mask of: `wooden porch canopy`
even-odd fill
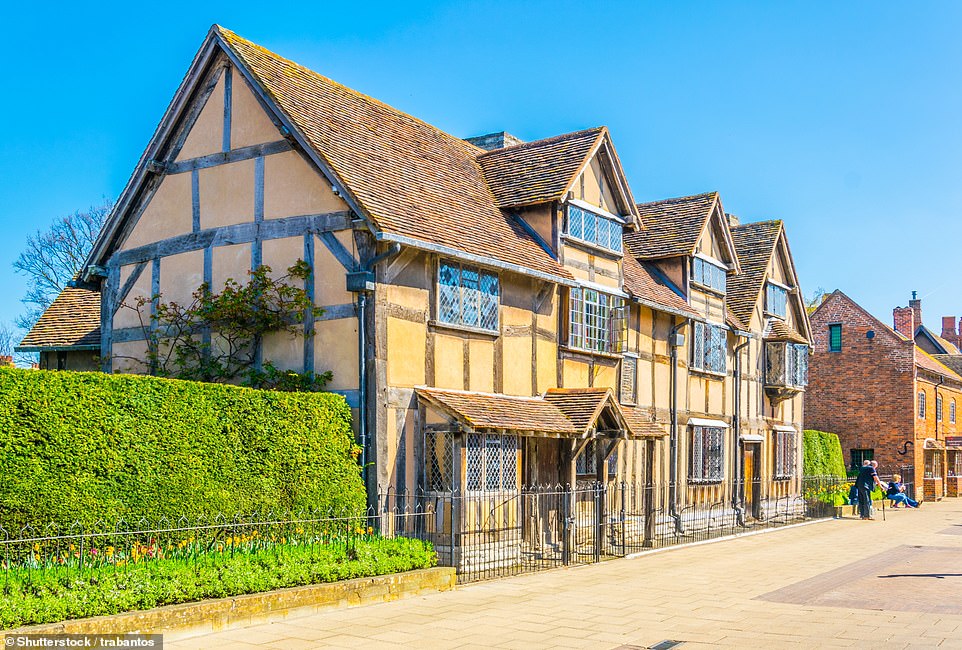
[[[425,387],[419,387],[415,389],[421,400],[457,422],[467,431],[497,431],[521,435],[560,438],[637,438],[660,437],[667,435],[660,425],[646,420],[644,414],[637,409],[625,410],[615,400],[612,391],[606,388],[566,389],[551,389],[542,397],[529,397]]]

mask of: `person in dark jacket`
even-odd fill
[[[871,512],[871,493],[876,485],[882,486],[873,462],[865,460],[856,478],[855,484],[858,492],[858,502],[860,519],[865,520],[870,520],[874,519]]]

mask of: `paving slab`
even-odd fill
[[[178,640],[176,649],[230,647],[230,641],[244,642],[244,647],[283,648],[285,639],[301,648],[565,648],[646,648],[666,639],[682,641],[679,650],[714,647],[795,648],[799,647],[962,648],[962,499],[945,500],[917,510],[888,511],[886,521],[835,520],[624,559],[459,587],[454,591],[324,613],[234,631]]]

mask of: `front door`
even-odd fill
[[[758,444],[744,444],[743,469],[743,482],[745,515],[750,517],[757,518],[758,514],[760,480],[758,468],[759,458]]]

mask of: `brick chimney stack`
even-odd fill
[[[14,365],[13,361],[13,357],[8,355],[0,355],[0,367],[13,367]]]
[[[910,339],[914,339],[915,325],[915,310],[911,307],[897,307],[893,309],[894,325],[895,330]]]
[[[942,316],[942,329],[941,336],[945,339],[958,347],[959,345],[959,335],[956,330],[955,320],[956,320],[954,316]]]
[[[917,291],[912,291],[912,298],[909,302],[909,307],[913,310],[915,327],[923,325],[921,307],[921,299],[917,299]],[[910,336],[914,335],[914,328],[913,331]]]

